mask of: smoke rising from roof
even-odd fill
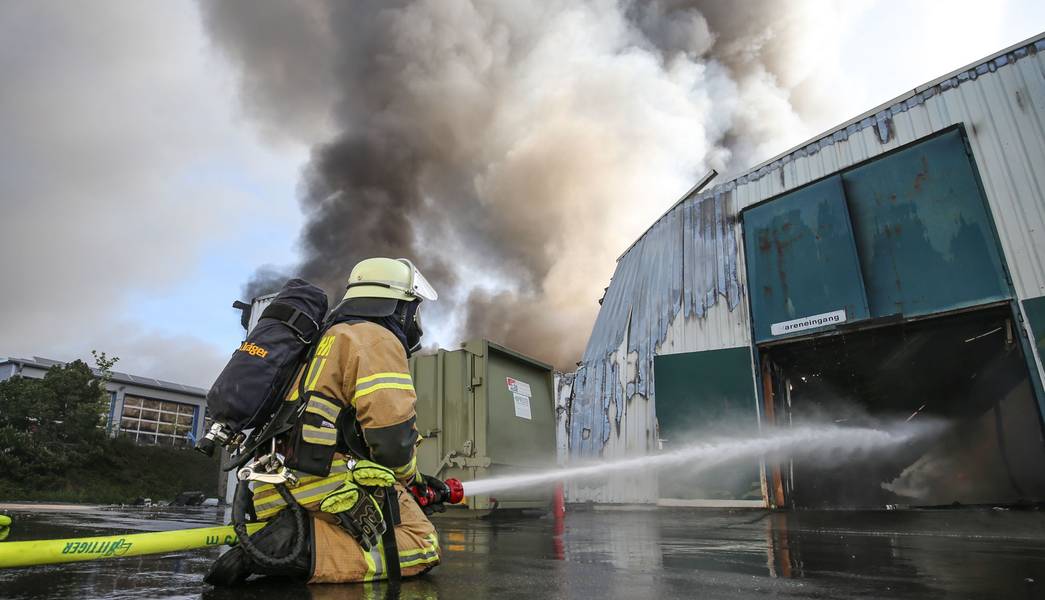
[[[565,368],[579,357],[617,255],[708,168],[734,173],[808,134],[801,111],[817,109],[818,93],[807,56],[814,48],[820,3],[783,6],[776,2],[722,3],[717,2],[517,1],[309,2],[292,11],[282,3],[249,0],[202,4],[205,24],[215,43],[241,71],[243,104],[271,136],[316,142],[302,182],[301,201],[308,222],[300,236],[304,259],[293,271],[337,293],[354,262],[369,256],[412,257],[442,295],[426,319],[443,321],[458,339],[485,336]],[[249,294],[268,291],[290,273],[261,268],[246,288]]]

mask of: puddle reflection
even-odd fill
[[[412,599],[513,597],[686,598],[698,596],[742,598],[769,593],[791,597],[888,597],[913,598],[935,596],[1045,598],[1040,582],[1045,580],[1045,515],[1035,512],[998,511],[782,512],[679,509],[638,511],[574,510],[558,523],[553,517],[498,518],[489,520],[446,518],[438,520],[444,563],[430,574],[393,586],[386,583],[305,586],[299,583],[262,578],[234,590],[210,589],[201,578],[220,551],[216,549],[164,556],[151,556],[0,571],[0,596],[11,599],[89,597],[93,598],[322,599]],[[37,513],[17,515],[10,539],[36,539],[118,531],[166,529],[210,524],[221,519],[220,513],[143,514],[139,511],[89,513]]]

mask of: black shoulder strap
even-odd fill
[[[315,341],[320,330],[320,325],[307,314],[289,304],[282,302],[274,302],[266,306],[259,319],[274,319],[282,322],[292,329],[301,341],[306,344],[310,344]]]

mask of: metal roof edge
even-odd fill
[[[111,382],[133,385],[154,390],[166,391],[205,398],[209,390],[203,388],[151,378],[141,378],[144,380],[137,380],[134,375],[118,372],[112,372]],[[32,359],[28,359],[13,357],[9,357],[0,361],[0,365],[13,364],[30,367],[46,371],[55,366],[64,366],[70,363],[46,358],[55,364],[45,364]],[[95,368],[91,368],[92,373],[98,375],[99,371]]]
[[[934,89],[951,80],[963,81],[962,74],[974,73],[973,79],[983,72],[995,72],[997,68],[1014,63],[1006,56],[1034,46],[1034,52],[1045,52],[1045,31],[920,85],[813,137],[740,173],[729,180],[702,191],[697,190],[696,198],[705,199],[735,188],[749,180],[757,180],[769,172],[781,167],[792,156],[842,133],[847,139],[847,130],[854,128],[854,132],[864,129],[863,125],[872,125],[878,122],[876,118],[887,113],[903,112],[905,103],[924,94],[935,95]],[[697,186],[693,187],[638,236],[618,258],[617,263],[631,252],[642,238],[646,236],[661,220],[693,196]],[[818,146],[812,154],[820,151]],[[759,176],[760,171],[766,171]]]
[[[975,70],[980,66],[989,64],[1001,57],[1045,41],[1045,31],[1025,40],[989,55],[927,82],[897,96],[874,107],[793,147],[746,170],[729,181],[719,185],[726,185],[788,156],[805,147],[815,143],[864,120],[875,116],[914,97],[964,73]]]
[[[541,368],[548,371],[555,371],[553,366],[540,360],[511,349],[495,342],[487,340],[483,340],[490,349],[513,357]]]
[[[697,194],[719,175],[717,169],[710,169],[708,173],[706,174],[656,219],[652,223],[644,232],[640,235],[617,257],[616,262],[618,262],[658,223],[666,216],[675,210],[681,204],[690,197]]]
[[[114,373],[110,381],[124,384],[133,385],[150,389],[165,391],[205,398],[209,390],[203,388],[155,379],[151,382],[135,380],[122,375],[128,375]]]

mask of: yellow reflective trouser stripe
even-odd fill
[[[419,554],[428,553],[434,550],[437,550],[439,546],[437,533],[432,533],[423,537],[423,539],[429,544],[416,549],[400,551],[400,558],[410,557]]]
[[[401,568],[409,567],[424,564],[434,564],[439,562],[438,550],[439,546],[437,534],[433,533],[424,537],[427,544],[421,548],[399,552],[399,561]],[[379,539],[377,544],[368,551],[362,551],[367,567],[367,571],[362,581],[373,581],[386,578],[384,559],[384,552],[383,539]]]
[[[342,484],[348,471],[348,464],[343,460],[334,460],[331,466],[330,475],[326,477],[299,474],[299,485],[290,489],[291,493],[300,504],[308,504],[319,500]],[[264,484],[255,487],[253,501],[256,513],[259,519],[265,519],[275,514],[284,507],[285,503],[272,484]]]
[[[308,443],[326,446],[330,446],[336,444],[337,440],[337,429],[326,427],[320,427],[304,424],[302,427],[302,439]]]
[[[439,560],[438,554],[434,553],[418,558],[407,561],[400,559],[400,567],[403,568],[425,564],[430,564],[437,563]]]
[[[351,403],[355,407],[357,399],[377,391],[384,389],[400,389],[413,391],[412,381],[409,373],[386,372],[382,372],[356,379],[356,388],[354,396]]]
[[[329,477],[303,487],[299,486],[290,491],[299,504],[305,505],[322,500],[326,495],[340,487],[344,482],[344,475]],[[259,519],[263,520],[277,513],[285,507],[285,503],[279,495],[267,502],[255,502],[255,511]]]
[[[428,544],[415,550],[401,551],[399,555],[400,568],[404,568],[424,564],[431,564],[439,562],[438,547],[438,541],[437,534],[433,533],[424,538]]]
[[[365,581],[372,581],[385,578],[384,555],[383,540],[379,538],[377,544],[372,547],[369,551],[363,551],[364,556],[367,566],[367,571],[363,579]]]
[[[332,461],[328,477],[307,474],[301,471],[291,470],[298,477],[299,485],[292,490],[299,490],[312,483],[340,474],[342,475],[348,472],[350,467],[347,461],[339,458]],[[253,490],[255,499],[270,495],[278,495],[274,485],[270,484],[262,484],[256,486]]]
[[[336,421],[341,409],[339,405],[318,396],[311,396],[305,411],[322,416],[332,422]]]

